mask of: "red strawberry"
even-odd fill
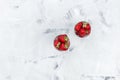
[[[55,39],[54,41],[54,45],[56,48],[60,48],[59,47],[61,43],[57,40],[59,39]]]
[[[59,50],[67,50],[69,48],[65,47],[65,44],[63,42],[60,46]]]
[[[62,34],[64,35],[59,35],[58,38],[61,42],[65,42],[69,39],[68,38],[66,34]]]
[[[76,32],[78,32],[82,26],[82,22],[78,22],[80,23],[76,24],[75,29]]]
[[[86,33],[84,29],[80,29],[79,34],[80,37],[82,37],[86,36]]]

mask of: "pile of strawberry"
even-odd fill
[[[63,35],[59,35],[55,38],[54,43],[55,48],[59,50],[67,50],[69,47],[70,46],[70,42],[68,36],[65,34],[61,34]]]

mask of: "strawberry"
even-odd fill
[[[86,33],[84,29],[80,29],[79,34],[80,37],[82,37],[86,36]]]
[[[63,35],[59,35],[58,38],[60,41],[64,43],[65,42],[69,39],[68,38],[66,34],[61,34]]]

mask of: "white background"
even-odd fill
[[[120,0],[0,0],[0,80],[119,80],[120,72],[120,28]],[[55,49],[53,45],[53,41],[55,37],[59,34],[64,34],[65,32],[70,38],[71,45],[68,51],[62,52]],[[82,39],[75,35],[74,30],[74,25],[80,21],[88,21],[91,25],[92,30],[90,36]]]

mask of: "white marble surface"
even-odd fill
[[[120,1],[118,0],[0,0],[0,80],[120,80],[120,35]],[[57,34],[67,33],[71,41],[71,45],[69,50],[65,52],[61,52],[56,50],[53,45],[53,41]],[[87,21],[91,24],[92,32],[90,36],[83,39],[81,39],[74,34],[74,25],[78,22],[83,20]]]

